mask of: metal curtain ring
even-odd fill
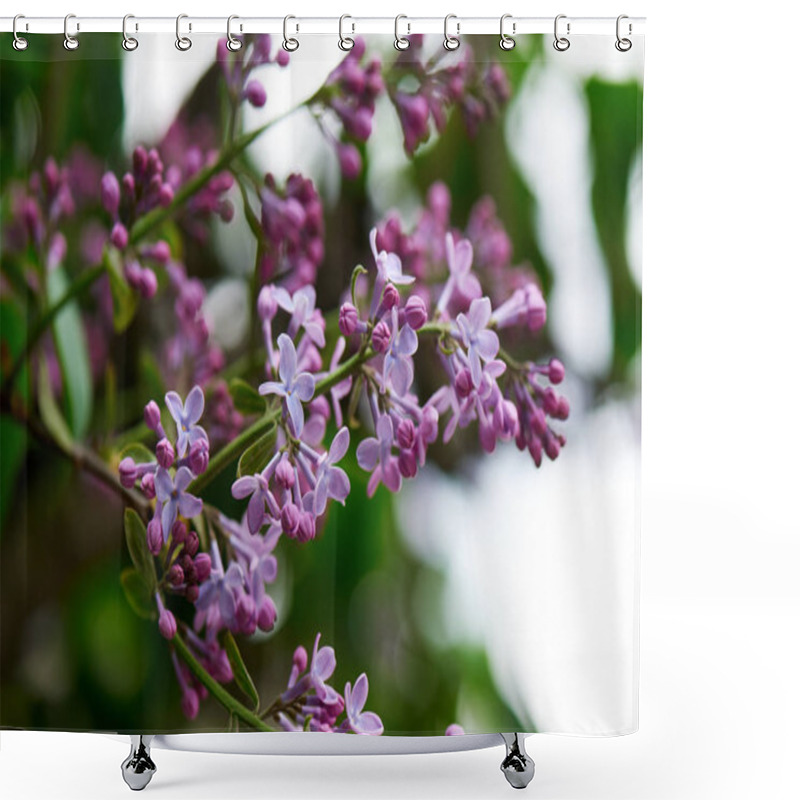
[[[563,52],[570,48],[570,43],[569,39],[563,36],[559,36],[558,28],[559,20],[568,18],[564,14],[560,14],[555,17],[554,26],[554,40],[553,45],[556,50],[560,52]],[[567,21],[567,36],[570,32],[570,23]]]
[[[175,47],[181,51],[186,51],[190,49],[192,45],[192,41],[189,37],[181,35],[180,28],[181,20],[188,18],[188,14],[179,14],[176,19],[176,36]],[[189,31],[191,31],[191,22],[189,25]]]
[[[616,39],[615,46],[618,51],[622,52],[626,52],[630,50],[632,46],[632,41],[628,38],[624,38],[620,36],[621,21],[625,19],[629,19],[627,15],[621,15],[617,18],[616,25]],[[628,29],[629,35],[632,31],[632,27],[630,23],[628,25]]]
[[[75,14],[67,14],[64,19],[64,40],[63,44],[64,48],[70,51],[73,51],[77,49],[79,45],[78,39],[70,34],[68,28],[69,20],[77,18]],[[79,24],[76,23],[76,31],[79,31]]]
[[[343,25],[345,20],[352,19],[351,15],[345,14],[339,18],[339,40],[338,45],[341,50],[346,52],[352,49],[355,43],[353,37],[345,37],[343,34]],[[355,30],[355,26],[352,22],[351,24],[353,33]]]
[[[500,20],[500,39],[499,44],[500,48],[506,51],[513,50],[516,44],[515,39],[505,33],[504,29],[505,21],[512,18],[512,14],[503,14]],[[512,22],[512,33],[516,33],[516,26],[515,22]]]
[[[288,26],[289,20],[295,20],[296,16],[288,15],[284,17],[283,28],[283,40],[282,47],[288,52],[295,52],[299,47],[299,42],[297,38],[291,37],[288,36]],[[296,25],[296,31],[299,31],[299,26]]]
[[[233,35],[231,27],[232,21],[240,18],[236,15],[232,15],[228,17],[227,26],[227,49],[231,52],[235,52],[241,49],[243,45],[243,41]]]
[[[25,19],[24,15],[19,14],[14,16],[12,29],[13,33],[13,48],[18,51],[23,51],[27,49],[29,43],[24,37],[20,37],[17,32],[18,20]],[[26,24],[26,31],[27,29],[27,22]]]
[[[130,53],[138,48],[139,43],[137,38],[129,36],[127,32],[127,23],[129,19],[135,19],[134,15],[130,14],[126,14],[123,18],[122,27],[122,48]],[[138,23],[136,26],[136,30],[138,30]]]
[[[444,36],[443,45],[446,50],[451,51],[455,51],[460,45],[460,40],[455,36],[450,36],[448,32],[448,24],[451,19],[457,19],[456,14],[449,14],[445,17],[444,24]],[[457,20],[456,25],[456,34],[460,33],[460,24]]]
[[[407,50],[411,44],[409,39],[400,35],[399,30],[399,24],[401,19],[407,19],[406,14],[396,15],[394,29],[395,37],[394,46],[396,50],[401,51]],[[410,23],[407,27],[409,34],[410,32]]]

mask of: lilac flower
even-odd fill
[[[371,735],[381,735],[384,729],[383,724],[379,716],[373,712],[363,712],[368,693],[368,680],[366,674],[362,673],[356,681],[352,690],[349,682],[346,683],[344,692],[345,708],[347,716],[347,727],[356,734]]]
[[[392,322],[391,337],[384,357],[383,376],[384,384],[390,383],[399,396],[407,395],[413,380],[413,355],[418,349],[418,336],[408,323],[399,328],[397,307],[392,310]]]
[[[487,362],[493,360],[497,355],[499,348],[499,340],[497,335],[494,331],[487,329],[491,316],[491,303],[488,297],[482,297],[471,302],[468,314],[460,313],[457,318],[457,323],[463,343],[466,348],[471,377],[475,386],[480,384],[482,377],[482,371],[481,360]]]
[[[265,506],[269,492],[267,480],[262,474],[244,476],[236,480],[231,487],[231,492],[234,498],[243,499],[250,494],[246,515],[248,527],[251,534],[257,533],[263,525],[264,520]]]
[[[337,693],[329,686],[325,682],[334,672],[336,665],[336,660],[333,648],[327,645],[319,650],[320,633],[318,633],[315,641],[308,672],[309,681],[314,688],[318,696],[326,702],[334,702],[337,698]]]
[[[308,402],[313,398],[315,383],[313,376],[307,372],[297,372],[297,353],[291,338],[285,334],[281,334],[278,339],[279,350],[280,354],[279,369],[280,382],[270,381],[260,384],[259,393],[263,395],[275,394],[283,398],[292,424],[295,436],[299,436],[303,430],[304,421],[303,402]]]
[[[176,471],[174,482],[168,470],[159,467],[156,471],[155,478],[156,495],[161,508],[161,523],[164,537],[168,536],[179,513],[186,518],[192,518],[201,512],[203,505],[202,500],[184,491],[193,480],[193,476],[188,467],[182,466]]]
[[[212,542],[212,558],[214,566],[209,577],[201,586],[196,604],[198,611],[203,613],[201,617],[211,629],[218,629],[221,622],[230,629],[236,630],[238,626],[236,618],[236,610],[238,597],[244,584],[244,574],[240,565],[236,562],[229,564],[227,570],[223,572],[223,567],[217,544]]]
[[[313,497],[314,511],[317,517],[324,512],[328,498],[336,500],[343,504],[350,491],[350,481],[344,470],[334,465],[342,459],[346,453],[349,446],[350,437],[349,428],[343,427],[338,432],[334,438],[328,453],[322,456],[317,465],[316,484]]]
[[[467,239],[462,239],[456,244],[451,233],[447,232],[445,239],[446,253],[449,271],[449,276],[438,302],[437,308],[441,313],[446,311],[452,296],[453,291],[457,290],[459,294],[469,300],[480,297],[482,293],[480,284],[477,278],[471,271],[473,259],[473,250],[471,242]]]
[[[386,283],[391,283],[395,285],[407,285],[413,283],[415,279],[410,275],[404,275],[402,271],[402,264],[400,258],[394,253],[383,251],[378,252],[376,240],[377,236],[377,228],[373,228],[370,233],[370,243],[378,274],[378,281],[381,285],[381,293]]]
[[[374,494],[379,483],[383,482],[390,491],[399,491],[402,481],[396,456],[392,455],[393,433],[392,421],[387,413],[379,417],[376,426],[376,437],[365,438],[359,445],[357,449],[357,461],[361,468],[372,473],[369,481],[367,490],[370,497]]]
[[[538,286],[530,281],[525,287],[516,289],[508,300],[499,306],[492,315],[492,320],[499,329],[524,323],[532,333],[542,328],[546,321],[546,303]]]
[[[316,308],[316,293],[313,286],[308,285],[298,289],[291,297],[284,287],[273,287],[273,296],[278,305],[292,315],[288,329],[288,335],[294,339],[298,330],[302,327],[314,343],[319,347],[325,347],[324,321],[320,313]]]
[[[173,391],[168,392],[165,397],[166,404],[176,424],[178,432],[177,444],[179,457],[183,457],[189,446],[200,439],[208,439],[207,435],[204,429],[197,424],[203,413],[205,400],[203,390],[196,384],[189,393],[184,404],[178,394]]]

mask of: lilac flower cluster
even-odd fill
[[[262,278],[265,282],[280,280],[290,292],[314,282],[317,270],[324,256],[324,223],[322,203],[312,181],[295,172],[289,176],[282,191],[278,188],[273,175],[267,173],[261,193],[261,222],[264,235],[265,251],[260,265]]]
[[[278,723],[285,731],[299,731],[303,730],[378,735],[383,733],[383,724],[379,716],[373,712],[364,711],[368,694],[368,678],[363,672],[352,685],[346,682],[343,697],[327,683],[334,673],[336,666],[335,651],[329,646],[319,647],[321,634],[317,634],[310,659],[304,647],[299,646],[295,651],[287,688],[280,697],[282,709],[278,714]]]
[[[409,38],[411,45],[397,57],[397,74],[416,81],[416,88],[412,91],[405,88],[405,80],[399,79],[389,86],[389,94],[396,108],[403,132],[405,150],[411,156],[419,145],[428,140],[431,132],[431,120],[439,133],[445,129],[448,107],[459,107],[468,135],[474,136],[480,124],[494,117],[500,108],[510,97],[510,88],[506,74],[499,64],[492,62],[485,65],[473,58],[471,49],[467,44],[461,47],[458,55],[438,49],[430,59],[423,60],[422,53],[423,35],[414,35]]]
[[[363,38],[356,36],[353,46],[342,61],[330,74],[325,84],[315,97],[316,101],[333,112],[340,122],[344,133],[355,142],[366,142],[371,134],[376,101],[384,89],[380,60],[372,59],[365,63],[366,44]],[[321,116],[316,116],[324,134],[335,149],[343,177],[351,180],[357,178],[362,169],[362,159],[358,148],[353,142],[343,141],[331,133],[323,123]]]
[[[254,69],[265,64],[275,64],[281,67],[287,66],[289,62],[289,53],[279,46],[273,53],[271,36],[267,34],[248,37],[245,44],[234,52],[229,51],[227,38],[219,39],[217,46],[217,61],[221,68],[233,104],[237,105],[245,101],[258,108],[266,105],[267,97],[263,84],[251,76]]]

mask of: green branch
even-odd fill
[[[178,632],[171,641],[181,658],[214,698],[233,715],[234,715],[254,729],[260,731],[269,732],[273,730],[268,726],[254,713],[250,711],[241,703],[224,689],[202,666],[197,660],[181,637]]]

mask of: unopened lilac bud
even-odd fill
[[[553,416],[557,413],[558,407],[558,397],[552,388],[548,387],[544,392],[543,403],[543,408],[546,414]]]
[[[280,487],[286,490],[292,489],[295,483],[295,472],[291,465],[285,457],[278,464],[275,471],[275,477],[276,481]]]
[[[413,448],[416,436],[416,431],[413,423],[410,419],[404,418],[399,424],[397,428],[397,443],[401,449],[411,449]]]
[[[405,318],[410,327],[415,330],[419,330],[427,322],[428,316],[425,302],[419,295],[411,295],[406,302],[405,307]]]
[[[529,452],[536,466],[540,467],[542,463],[542,455],[543,451],[542,449],[541,440],[537,438],[532,438],[528,445]]]
[[[168,640],[172,640],[177,632],[177,624],[173,613],[164,607],[159,616],[158,625],[161,635]]]
[[[121,190],[123,195],[130,199],[135,198],[135,180],[132,174],[128,172],[124,174],[121,184]]]
[[[170,184],[163,184],[159,191],[159,203],[162,207],[166,207],[170,205],[174,198],[174,190]]]
[[[246,635],[250,635],[255,632],[256,626],[256,607],[253,598],[248,594],[243,594],[238,598],[235,608],[234,615],[238,629]]]
[[[243,93],[243,97],[252,105],[257,108],[261,108],[266,104],[267,96],[263,85],[258,80],[250,80],[245,87]]]
[[[547,430],[547,421],[544,414],[540,408],[534,408],[531,413],[531,427],[534,433],[538,437],[543,437]]]
[[[393,284],[389,283],[385,288],[383,293],[378,311],[378,315],[380,316],[398,305],[400,298],[398,290]]]
[[[130,489],[135,486],[137,475],[137,466],[132,457],[126,457],[121,460],[118,468],[120,481],[123,487]]]
[[[229,199],[226,198],[221,200],[218,207],[217,212],[223,222],[228,223],[232,221],[235,215],[235,208],[233,204]]]
[[[155,294],[157,290],[157,279],[155,274],[150,268],[145,268],[141,271],[138,288],[143,298],[148,299],[152,298]]]
[[[381,321],[374,327],[372,334],[372,346],[376,353],[382,354],[387,350],[391,341],[391,332],[388,326],[385,322]]]
[[[151,400],[144,408],[144,419],[145,423],[150,430],[156,432],[159,428],[161,424],[160,409],[155,401]]]
[[[179,564],[173,564],[168,573],[167,581],[174,586],[178,586],[184,583],[184,572],[182,568]]]
[[[569,402],[566,397],[560,397],[558,402],[558,406],[555,414],[554,415],[557,419],[562,420],[567,420],[569,416],[570,410],[570,406]]]
[[[195,556],[199,548],[199,539],[197,533],[193,530],[188,532],[184,546],[184,552],[191,556]]]
[[[263,631],[267,632],[273,630],[277,617],[277,610],[273,601],[269,595],[265,595],[258,610],[258,627]]]
[[[147,542],[148,548],[153,555],[158,555],[163,545],[163,534],[160,520],[157,515],[151,519],[147,527]]]
[[[196,602],[199,596],[199,587],[196,585],[191,585],[187,587],[185,592],[185,596],[188,602],[192,603]]]
[[[464,728],[457,724],[453,723],[446,728],[445,734],[446,736],[461,735],[465,734]]]
[[[405,478],[413,478],[417,472],[417,461],[414,453],[410,450],[401,450],[399,455],[398,462],[400,473]]]
[[[558,456],[560,452],[560,444],[554,436],[548,435],[545,439],[544,449],[547,455],[551,460],[555,460]]]
[[[198,583],[202,583],[210,576],[212,563],[210,555],[206,553],[198,553],[194,559],[194,564]]]
[[[497,405],[493,413],[493,418],[494,430],[496,434],[501,440],[508,441],[516,436],[518,428],[518,412],[516,406],[510,400],[502,399]]]
[[[283,532],[292,537],[297,533],[300,522],[301,514],[297,506],[292,503],[287,503],[281,510],[280,518]]]
[[[265,285],[260,291],[258,296],[257,305],[258,314],[262,321],[271,320],[275,317],[278,307],[277,302],[274,296],[273,287],[269,285]]]
[[[118,249],[122,250],[126,248],[128,243],[128,232],[125,226],[122,223],[118,222],[113,225],[110,237],[111,244]]]
[[[312,540],[315,536],[316,532],[316,522],[313,513],[309,512],[304,512],[301,514],[296,536],[297,540],[302,543],[305,543]]]
[[[188,719],[192,720],[197,716],[199,709],[199,698],[197,693],[192,687],[187,687],[183,693],[181,701],[181,708],[184,714]]]
[[[463,369],[457,373],[455,381],[455,389],[457,396],[461,399],[465,399],[470,393],[473,390],[474,386],[469,370]]]
[[[190,468],[195,475],[199,475],[205,472],[208,466],[209,460],[209,449],[207,439],[201,438],[192,443],[189,449],[188,459]]]
[[[558,384],[562,382],[565,376],[565,370],[561,361],[555,358],[554,358],[549,361],[548,371],[550,382],[554,384]]]
[[[345,336],[349,336],[356,332],[359,320],[358,310],[350,303],[345,302],[340,308],[339,319],[339,326],[341,333]]]
[[[135,147],[132,158],[134,173],[138,175],[144,173],[147,166],[147,151],[140,145]]]
[[[362,161],[361,156],[357,147],[350,143],[340,143],[336,149],[342,176],[347,180],[355,180],[361,172],[362,168]]]
[[[302,646],[298,646],[294,652],[292,662],[293,660],[293,666],[297,671],[299,673],[303,673],[307,669],[308,659],[308,655],[306,649]]]
[[[172,539],[175,545],[183,543],[186,539],[188,531],[186,524],[183,520],[177,519],[173,524],[171,531]]]
[[[149,500],[153,499],[155,495],[154,473],[148,472],[143,475],[140,486],[145,497]]]
[[[174,462],[175,456],[174,448],[167,438],[162,438],[158,443],[156,447],[156,457],[159,465],[165,469],[169,469]]]
[[[490,453],[494,452],[496,445],[496,435],[492,425],[489,421],[480,421],[478,427],[479,441],[485,452]]]
[[[116,217],[119,208],[120,196],[120,186],[117,178],[115,174],[111,172],[106,172],[101,179],[101,201],[104,209],[111,217]]]
[[[151,247],[148,253],[149,257],[162,264],[166,264],[169,260],[171,256],[171,252],[169,244],[165,240],[160,240]]]

